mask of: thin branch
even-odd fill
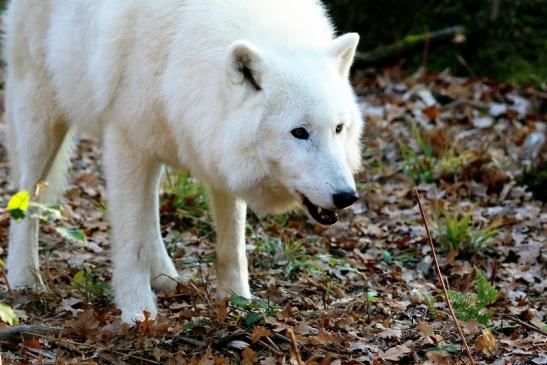
[[[416,187],[414,190],[415,194],[419,207],[420,212],[427,235],[428,239],[435,265],[438,276],[443,290],[444,296],[450,312],[467,353],[469,359],[471,364],[474,365],[475,363],[469,347],[466,340],[449,298],[447,289],[445,284],[444,277],[440,268],[432,238],[426,218],[422,205],[419,192]]]
[[[530,330],[535,331],[542,334],[542,335],[547,336],[547,331],[545,331],[537,327],[532,324],[525,322],[521,320],[515,316],[507,314],[502,314],[501,317],[507,319],[516,323]]]
[[[292,342],[292,349],[297,360],[298,365],[303,365],[305,364],[303,360],[302,359],[300,351],[299,351],[295,335],[292,329],[290,328],[286,330]]]

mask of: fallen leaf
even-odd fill
[[[413,352],[411,349],[404,345],[400,345],[393,348],[391,348],[387,351],[386,351],[382,357],[383,359],[393,361],[399,361],[401,360],[409,354]]]
[[[379,337],[384,339],[391,338],[400,339],[402,335],[402,334],[401,330],[400,330],[388,328],[377,335],[379,336]]]
[[[258,359],[258,357],[256,353],[249,347],[248,347],[243,350],[242,355],[243,359],[242,357],[241,365],[252,365],[256,363]]]
[[[496,339],[492,333],[489,330],[485,329],[487,330],[483,330],[481,335],[477,338],[475,345],[476,351],[481,351],[485,354],[490,357],[493,356],[493,350],[495,349],[496,345]]]
[[[452,364],[451,360],[451,356],[448,352],[442,351],[428,351],[426,355],[427,359],[434,365],[448,365]]]
[[[264,337],[270,336],[272,333],[270,330],[262,326],[256,326],[251,335],[251,340],[254,344],[255,343]]]
[[[426,322],[421,322],[416,325],[416,329],[424,336],[432,336],[434,333],[434,331],[432,327]]]

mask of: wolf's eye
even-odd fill
[[[307,130],[305,128],[299,127],[301,128],[296,128],[291,131],[291,133],[295,138],[299,139],[306,140],[309,138],[309,134]]]
[[[342,131],[344,127],[344,125],[345,124],[341,123],[337,125],[336,128],[336,134],[340,134]]]

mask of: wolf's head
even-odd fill
[[[241,166],[233,167],[229,183],[235,191],[239,191],[253,209],[259,213],[280,211],[291,207],[298,203],[304,206],[311,217],[322,224],[334,224],[338,218],[336,211],[350,206],[358,199],[353,175],[360,167],[360,139],[363,123],[349,80],[349,73],[359,38],[357,34],[346,34],[335,39],[323,48],[303,49],[285,49],[256,45],[247,41],[237,41],[229,48],[227,70],[228,93],[227,98],[232,120],[239,120],[234,125],[238,148],[235,155]]]

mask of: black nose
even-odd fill
[[[337,208],[342,209],[347,207],[353,204],[358,199],[358,195],[357,192],[353,191],[341,191],[343,192],[338,192],[334,194],[333,195],[333,200],[334,204]]]

